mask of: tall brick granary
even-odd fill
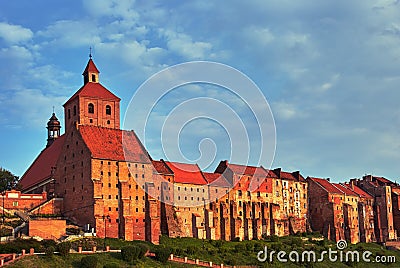
[[[305,179],[298,171],[292,172],[237,164],[221,161],[213,173],[204,172],[195,164],[179,163],[152,159],[134,132],[120,129],[120,99],[100,83],[99,72],[91,57],[83,73],[83,85],[64,105],[65,133],[61,135],[61,124],[53,113],[47,124],[48,135],[47,144],[22,177],[20,183],[24,194],[44,194],[46,207],[55,206],[57,211],[76,225],[93,228],[98,237],[120,238],[127,240],[144,240],[157,243],[161,234],[173,237],[188,237],[229,240],[250,240],[272,235],[281,236],[314,230],[333,240],[348,239],[351,243],[376,241],[381,242],[396,238],[400,225],[400,187],[383,178],[371,176],[353,180],[345,184],[332,184],[328,180],[309,177]]]

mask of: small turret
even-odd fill
[[[53,111],[52,115],[47,124],[48,134],[47,143],[46,147],[49,147],[60,135],[61,124],[60,123],[54,112]]]

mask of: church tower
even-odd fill
[[[109,128],[118,129],[120,128],[120,99],[99,83],[99,71],[94,62],[91,55],[89,55],[89,60],[83,72],[84,84],[64,105],[65,121],[66,132],[72,127],[77,127],[80,125],[90,125]]]
[[[52,115],[47,124],[48,134],[47,143],[46,147],[48,147],[60,136],[60,132],[61,126],[59,121],[54,112],[53,111]]]

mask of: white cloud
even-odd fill
[[[84,6],[88,12],[95,16],[103,17],[101,16],[121,18],[125,19],[130,20],[138,19],[139,13],[135,9],[135,5],[134,7],[135,1],[133,0],[104,0],[100,1],[96,0],[88,0],[83,2]]]
[[[204,59],[209,56],[209,54],[212,48],[212,44],[202,41],[194,41],[191,36],[184,33],[179,33],[168,29],[166,30],[160,30],[161,35],[165,37],[167,41],[167,46],[169,50],[188,59]]]
[[[43,43],[52,46],[56,46],[60,48],[66,48],[88,46],[96,44],[101,42],[101,39],[99,35],[99,30],[98,26],[94,23],[90,21],[82,21],[60,20],[50,25],[44,30],[38,32],[38,36],[43,37],[48,40]]]
[[[7,127],[30,128],[36,129],[45,128],[48,119],[51,115],[52,107],[56,107],[56,112],[59,120],[62,120],[62,105],[65,101],[67,96],[58,96],[47,94],[35,89],[27,89],[23,90],[19,90],[10,92],[7,92],[7,98],[0,99],[0,118],[2,118],[2,124]]]
[[[272,112],[274,116],[278,119],[285,120],[289,120],[305,116],[304,111],[305,110],[301,110],[291,103],[283,101],[279,101],[277,102],[273,102],[272,105]]]
[[[0,22],[0,37],[4,39],[7,42],[11,44],[17,44],[25,42],[31,40],[33,36],[33,32],[29,29],[22,26],[18,25],[9,24],[4,22]]]
[[[275,36],[274,35],[270,30],[270,29],[263,27],[257,27],[253,25],[249,27],[244,29],[243,30],[243,37],[246,41],[245,43],[252,47],[256,46],[260,46],[263,47],[269,44],[275,40]]]

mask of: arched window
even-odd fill
[[[68,118],[69,120],[71,116],[70,112],[70,110],[69,108],[67,112],[68,114]]]
[[[106,115],[111,115],[111,106],[110,105],[106,105]]]
[[[93,115],[94,111],[94,105],[91,103],[89,103],[88,106],[88,113],[92,113]]]
[[[74,104],[73,111],[73,112],[74,117],[77,113],[77,108]]]

